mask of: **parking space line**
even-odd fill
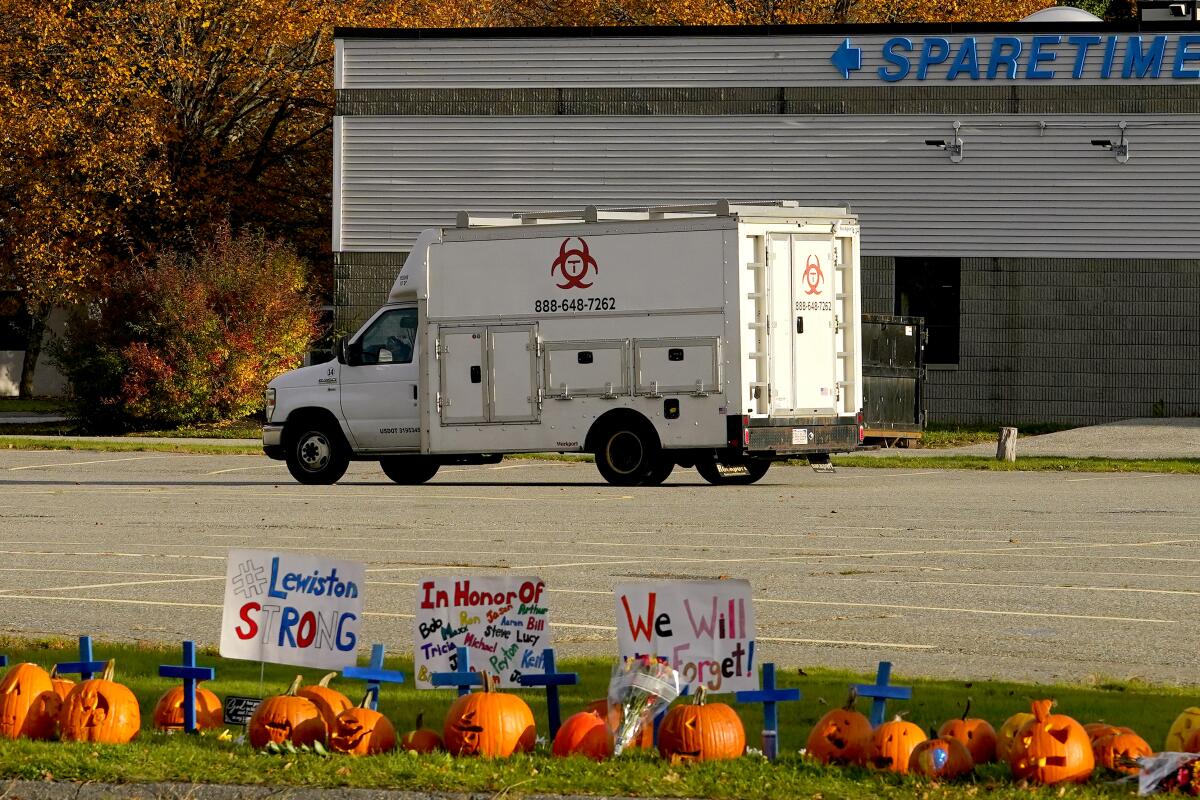
[[[990,609],[924,606],[900,604],[866,603],[843,601],[827,601],[780,599],[762,599],[755,602],[772,604],[873,608],[971,614],[1101,621],[1129,623],[1140,623],[1180,625],[1179,621],[1151,618],[1135,618],[1093,615],[1080,615],[1042,612],[1011,611]]]
[[[225,469],[204,473],[205,476],[211,476],[235,472],[252,470],[273,469],[281,469],[287,465],[280,463],[271,463],[269,464]]]
[[[152,456],[141,456],[113,459],[94,460],[74,462],[64,462],[49,464],[33,465],[29,465],[7,468],[8,471],[16,471],[57,467],[88,465],[108,463],[128,462],[133,461],[170,458],[170,455],[154,455]]]
[[[38,591],[49,592],[106,588],[113,588],[133,586],[144,586],[160,584],[174,584],[194,582],[225,581],[225,576],[206,576],[200,577],[174,578],[155,580],[131,581],[67,586],[57,587],[30,588],[25,591]],[[16,590],[0,590],[0,596],[9,591],[18,591]]]
[[[1009,583],[990,583],[908,580],[900,581],[888,579],[866,578],[859,575],[847,577],[857,582],[880,584],[945,586],[976,588],[1021,588],[1075,591],[1089,591],[1123,593],[1137,593],[1192,596],[1200,596],[1200,591],[1133,588],[1127,587],[1074,586],[1047,584]]]

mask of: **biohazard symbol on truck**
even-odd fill
[[[810,254],[807,259],[806,266],[802,275],[802,279],[806,287],[805,294],[809,295],[820,294],[824,277],[821,268],[819,260],[816,254]]]
[[[566,282],[555,284],[560,288],[564,289],[575,288],[590,288],[593,283],[583,281],[591,269],[595,269],[598,274],[598,266],[596,260],[590,255],[585,239],[577,238],[579,246],[575,248],[567,249],[573,238],[568,237],[561,243],[559,255],[552,264],[551,275],[561,271],[561,277]]]

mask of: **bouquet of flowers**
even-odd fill
[[[1200,755],[1194,753],[1165,752],[1137,759],[1142,768],[1138,778],[1139,784],[1138,795],[1147,795],[1156,793],[1175,792],[1189,796],[1200,796]]]
[[[608,690],[608,725],[613,734],[613,755],[618,755],[635,740],[645,725],[652,725],[654,717],[680,694],[679,674],[664,661],[647,655],[635,658],[626,658],[614,666]]]

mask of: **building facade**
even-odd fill
[[[1084,424],[1129,417],[1200,414],[1200,35],[1191,4],[1187,19],[1116,26],[1071,19],[1001,25],[752,29],[433,31],[339,29],[337,35],[333,246],[338,324],[349,329],[379,305],[420,229],[452,224],[459,209],[487,215],[536,210],[789,199],[808,205],[849,204],[861,219],[864,260],[864,312],[924,316],[929,327],[927,405],[931,421]]]

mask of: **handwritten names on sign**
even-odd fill
[[[694,691],[702,684],[711,692],[745,691],[758,688],[755,658],[755,623],[750,584],[744,580],[716,580],[712,581],[678,581],[617,584],[615,591],[618,647],[622,658],[649,655],[663,659],[680,673],[681,684]]]
[[[432,688],[431,677],[433,673],[457,670],[457,646],[469,650],[471,670],[491,672],[498,687],[517,687],[521,675],[544,672],[542,651],[552,644],[544,582],[538,577],[438,577],[418,581],[414,641],[414,665],[417,688]]]

